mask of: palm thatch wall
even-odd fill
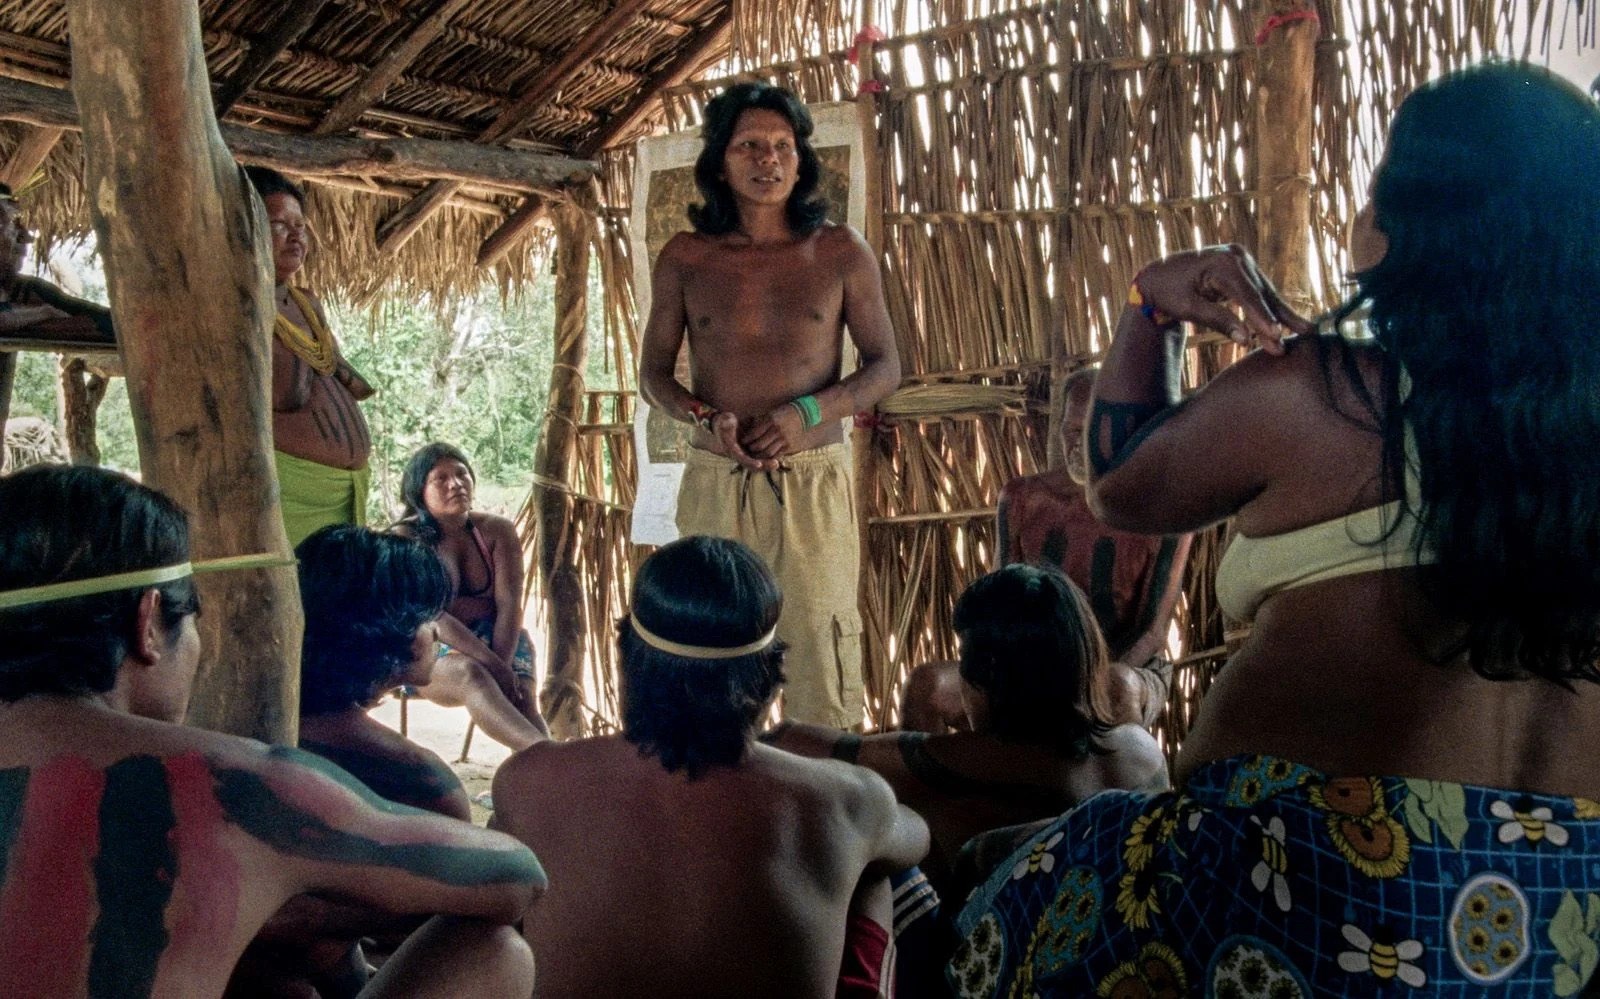
[[[1159,0],[1029,5],[934,0],[935,27],[878,43],[867,72],[885,88],[874,96],[885,284],[906,380],[870,428],[856,432],[866,532],[863,603],[867,625],[869,717],[878,725],[893,723],[899,689],[913,664],[955,655],[950,617],[956,595],[995,561],[994,506],[1007,480],[1044,469],[1050,453],[1051,385],[1105,350],[1131,277],[1142,263],[1171,250],[1225,240],[1256,246],[1260,192],[1256,188],[1257,33],[1273,15],[1314,13],[1321,26],[1312,92],[1315,138],[1310,186],[1314,243],[1307,306],[1330,307],[1342,293],[1342,222],[1353,213],[1378,155],[1383,126],[1406,93],[1428,78],[1491,53],[1536,57],[1550,41],[1594,43],[1595,8],[1572,0],[1430,0],[1415,3],[1229,0],[1206,4]],[[633,460],[626,398],[594,395],[583,430],[582,456],[569,497],[571,552],[584,565],[587,658],[583,676],[558,679],[562,696],[580,698],[588,731],[616,724],[614,627],[641,552],[625,544]],[[666,90],[661,97],[670,129],[694,127],[706,100],[733,79],[760,78],[791,87],[809,102],[855,99],[862,81],[850,57],[856,30],[871,15],[891,30],[904,29],[912,4],[746,2],[735,4],[734,55],[726,74]],[[1198,539],[1178,619],[1180,670],[1159,733],[1173,752],[1231,641],[1210,586],[1226,533],[1221,527]],[[626,379],[637,342],[626,232],[631,162],[626,151],[605,159],[598,252],[607,276],[608,349]],[[1191,352],[1185,381],[1197,386],[1232,360],[1230,345],[1201,342]]]

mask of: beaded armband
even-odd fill
[[[1138,286],[1136,280],[1130,287],[1126,304],[1136,307],[1145,318],[1157,329],[1167,329],[1177,324],[1177,320],[1146,303]]]
[[[814,395],[809,394],[793,399],[790,403],[801,415],[804,428],[810,429],[822,424],[822,415],[820,405]]]
[[[686,408],[691,418],[691,422],[708,432],[712,432],[712,424],[719,411],[713,407],[695,398],[689,402]]]

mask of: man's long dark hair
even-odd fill
[[[436,553],[418,541],[347,524],[321,528],[297,545],[299,584],[305,624],[301,656],[301,715],[312,716],[369,706],[396,685],[410,663],[417,629],[438,617],[451,597],[451,584]]]
[[[725,157],[740,115],[748,109],[766,109],[782,115],[794,130],[799,166],[796,183],[786,205],[786,220],[790,231],[799,236],[808,236],[826,222],[827,202],[812,197],[820,181],[821,164],[810,140],[814,128],[810,113],[791,91],[758,81],[733,85],[708,103],[702,133],[705,145],[695,164],[695,183],[706,201],[688,208],[689,220],[697,232],[715,236],[739,230],[740,219],[733,191],[724,176]]]
[[[1421,499],[1409,503],[1422,526],[1418,544],[1435,552],[1437,563],[1423,572],[1423,585],[1440,609],[1466,626],[1464,638],[1453,647],[1430,650],[1442,660],[1464,654],[1477,673],[1495,679],[1534,675],[1564,683],[1574,679],[1600,681],[1600,334],[1600,107],[1575,87],[1537,67],[1490,62],[1445,77],[1412,93],[1396,115],[1373,191],[1376,224],[1389,243],[1382,260],[1358,276],[1356,303],[1370,302],[1372,331],[1387,355],[1383,389],[1384,480],[1388,495],[1401,496],[1408,427],[1414,438]]]
[[[683,769],[692,779],[714,766],[736,765],[747,752],[757,721],[782,684],[783,643],[775,642],[760,651],[729,659],[702,659],[667,652],[646,643],[636,632],[629,617],[618,622],[623,735],[643,753],[656,757],[670,773]],[[684,645],[732,648],[756,641],[775,626],[783,603],[779,587],[762,560],[744,544],[729,539],[692,536],[668,544],[648,558],[638,572],[632,596],[632,617],[655,636]]]
[[[189,559],[189,533],[185,513],[168,497],[119,473],[94,467],[39,465],[0,478],[0,592],[180,564]],[[0,611],[0,701],[10,702],[31,694],[77,697],[110,691],[134,636],[140,599],[151,587],[159,591],[161,622],[171,636],[183,617],[199,610],[192,577],[185,578]]]

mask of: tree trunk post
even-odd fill
[[[9,417],[9,411],[14,387],[17,358],[15,351],[0,351],[0,464],[3,464],[4,435],[5,427]]]
[[[1304,314],[1313,308],[1310,280],[1311,203],[1313,136],[1313,90],[1317,41],[1322,31],[1311,0],[1263,0],[1259,7],[1255,124],[1258,200],[1257,257],[1266,276],[1276,284],[1288,305]]]
[[[98,447],[96,429],[97,412],[109,386],[109,381],[105,376],[90,369],[86,361],[80,357],[62,357],[60,364],[68,452],[71,463],[75,465],[98,465],[101,461],[101,453]]]
[[[81,113],[86,189],[101,250],[126,374],[143,477],[188,510],[195,559],[259,553],[288,553],[271,454],[269,331],[276,315],[265,212],[225,147],[213,113],[197,8],[193,0],[68,0],[74,83]],[[187,719],[193,725],[279,742],[296,738],[302,621],[295,571],[289,566],[209,574],[196,580],[206,611],[198,622],[204,649]]]
[[[573,198],[556,206],[553,211],[557,237],[554,298],[556,322],[555,357],[547,403],[549,416],[535,459],[538,520],[538,569],[543,585],[548,643],[547,670],[542,705],[553,734],[562,739],[584,734],[579,692],[585,655],[586,616],[582,582],[576,564],[576,540],[570,527],[574,500],[569,488],[585,386],[583,376],[587,355],[587,294],[591,245],[591,188],[574,189]]]

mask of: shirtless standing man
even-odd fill
[[[120,474],[93,467],[34,466],[0,480],[0,685],[0,996],[219,996],[245,946],[286,900],[303,893],[397,913],[449,913],[469,920],[432,923],[402,949],[363,995],[530,995],[533,969],[526,946],[509,928],[545,885],[535,857],[515,841],[463,822],[383,802],[343,771],[307,753],[181,725],[200,653],[185,515],[167,497]]]
[[[278,317],[273,342],[272,394],[274,455],[280,487],[280,504],[291,548],[320,527],[336,524],[365,525],[371,443],[368,426],[356,402],[372,397],[374,390],[350,365],[339,350],[317,297],[288,283],[304,264],[308,250],[304,191],[275,170],[251,166],[244,171],[265,203],[271,233]]]
[[[679,495],[677,523],[682,535],[703,534],[743,540],[765,559],[783,588],[785,607],[778,635],[789,647],[784,713],[788,718],[840,728],[858,727],[863,715],[858,589],[860,556],[852,487],[840,421],[873,406],[899,385],[899,364],[875,256],[857,232],[825,222],[825,205],[812,198],[820,175],[809,113],[791,92],[764,84],[742,83],[717,96],[707,107],[703,149],[694,172],[705,204],[689,209],[695,232],[676,234],[661,251],[652,279],[652,304],[642,343],[639,381],[646,400],[667,415],[698,427]],[[859,370],[840,380],[845,327],[861,358]],[[690,389],[676,381],[675,363],[686,336],[690,351]]]
[[[1067,455],[1062,468],[1010,480],[1003,489],[998,503],[998,566],[1021,562],[1060,569],[1085,592],[1113,659],[1091,698],[1099,719],[1111,724],[1153,724],[1166,702],[1170,666],[1161,661],[1193,536],[1144,536],[1113,530],[1100,523],[1089,508],[1083,489],[1088,476],[1082,439],[1096,369],[1084,369],[1067,378],[1061,432]],[[955,663],[927,663],[911,673],[903,699],[902,720],[905,728],[938,732],[961,720],[960,682]]]
[[[783,644],[774,636],[783,600],[771,575],[749,548],[729,539],[694,536],[666,545],[640,566],[629,616],[619,624],[623,734],[565,742],[541,742],[512,756],[495,775],[493,823],[538,850],[556,885],[522,924],[538,961],[540,999],[610,996],[794,999],[877,994],[883,980],[892,914],[885,878],[919,861],[928,848],[928,829],[875,773],[837,761],[805,759],[753,741],[754,729],[782,682]]]

